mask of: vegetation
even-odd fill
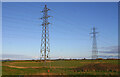
[[[104,60],[98,59],[100,60],[50,60],[45,62],[43,61],[37,61],[33,60],[29,61],[7,61],[2,63],[2,74],[5,75],[118,75],[118,60]]]

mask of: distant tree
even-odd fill
[[[103,60],[103,58],[97,58],[99,59],[95,59],[98,60]]]
[[[34,59],[31,60],[34,61]]]

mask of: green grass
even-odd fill
[[[118,65],[118,60],[72,60],[68,61],[62,60],[58,60],[60,61],[56,61],[46,62],[47,63],[43,62],[29,61],[19,61],[3,62],[2,65],[2,74],[5,75],[39,75],[41,73],[49,73],[47,72],[49,68],[51,74],[52,73],[56,73],[58,75],[116,75],[119,73],[117,72],[100,71],[96,71],[80,72],[75,72],[74,73],[73,68],[81,67],[87,65],[91,63],[98,63],[98,62],[102,63],[106,63]],[[48,66],[45,68],[20,68],[8,67],[8,65],[11,66],[27,67],[35,67]],[[53,67],[55,68],[50,68],[50,66]]]

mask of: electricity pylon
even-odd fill
[[[44,58],[45,62],[48,57],[50,50],[49,36],[49,26],[50,22],[49,24],[48,19],[50,16],[48,15],[48,11],[51,10],[47,8],[47,6],[46,4],[44,8],[41,12],[43,13],[43,17],[39,19],[42,19],[43,20],[42,25],[42,34],[41,43],[41,47],[40,51],[41,55],[40,59],[43,58]]]
[[[96,34],[99,32],[96,32],[96,28],[94,26],[93,28],[92,31],[93,29],[92,33],[89,34],[93,34],[93,39],[92,52],[92,59],[97,59],[98,57],[98,51],[97,47]]]

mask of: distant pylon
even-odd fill
[[[98,57],[98,51],[97,47],[96,34],[99,32],[96,32],[96,28],[94,26],[93,28],[92,31],[93,29],[92,33],[89,34],[93,34],[93,39],[92,52],[92,59],[97,59]]]
[[[50,50],[49,36],[49,26],[50,22],[49,24],[48,19],[50,16],[48,15],[48,11],[51,10],[47,8],[47,6],[46,4],[43,10],[44,11],[40,11],[43,13],[43,17],[39,19],[42,19],[43,20],[42,27],[42,32],[41,45],[40,54],[41,52],[40,59],[43,58],[44,58],[45,61],[48,57]]]

